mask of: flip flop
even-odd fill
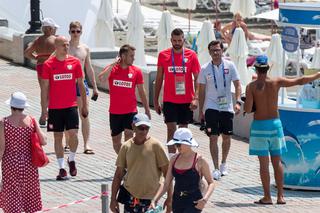
[[[273,203],[271,202],[265,202],[261,199],[257,201],[254,201],[254,204],[263,205],[273,205]]]
[[[91,149],[87,149],[82,153],[87,154],[95,154],[93,150]]]
[[[286,203],[286,201],[277,201],[277,204],[280,205],[285,205]]]

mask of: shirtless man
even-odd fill
[[[82,27],[81,22],[75,21],[70,23],[69,28],[69,33],[71,37],[70,43],[69,54],[77,57],[80,61],[83,69],[88,75],[92,83],[93,89],[93,97],[98,97],[98,91],[97,87],[93,68],[91,64],[90,51],[87,45],[80,43],[80,37],[82,34]],[[90,125],[88,116],[84,118],[79,112],[81,120],[81,127],[84,143],[84,154],[94,154],[93,150],[88,146],[89,137],[90,133]],[[82,107],[82,100],[80,97],[80,93],[77,85],[77,100],[79,108],[79,111]],[[88,97],[89,93],[88,85],[86,79],[84,81],[86,88],[87,102],[87,106],[89,106],[89,101]]]
[[[42,27],[43,35],[42,35],[34,40],[31,44],[29,44],[24,53],[25,57],[31,60],[36,60],[36,67],[39,85],[40,87],[40,97],[42,97],[43,89],[43,81],[42,74],[43,64],[55,50],[55,38],[56,38],[55,34],[56,30],[59,26],[55,23],[53,19],[49,18],[45,18],[42,22]],[[41,127],[45,127],[46,123],[47,116],[43,111],[39,120],[39,123]],[[41,99],[41,109],[43,108],[42,105],[43,106],[45,102],[46,101]]]
[[[320,77],[320,72],[315,74],[292,79],[282,77],[276,78],[270,78],[266,75],[269,68],[267,56],[262,55],[257,57],[255,65],[257,73],[257,79],[249,84],[246,89],[246,100],[244,106],[245,113],[251,113],[254,102],[256,108],[254,115],[254,120],[251,125],[250,135],[249,154],[252,155],[257,155],[260,163],[260,176],[262,183],[265,196],[258,201],[255,201],[256,204],[272,204],[270,192],[269,156],[270,153],[272,165],[274,170],[276,184],[278,189],[277,200],[277,204],[285,204],[283,189],[283,168],[281,162],[281,154],[286,151],[286,146],[281,122],[279,118],[278,107],[278,92],[281,87],[289,87],[297,85],[303,85]]]

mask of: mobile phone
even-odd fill
[[[98,97],[97,93],[96,95],[95,93],[91,98],[91,100],[96,101],[97,101]]]

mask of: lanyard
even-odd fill
[[[218,89],[217,82],[215,74],[215,68],[213,62],[212,63],[213,78],[214,77],[215,88]],[[224,64],[222,61],[222,68],[224,83],[224,88],[226,88],[226,79],[224,71]],[[218,66],[218,70],[219,72],[219,68]]]
[[[174,52],[172,47],[171,51],[171,55],[172,63],[174,74],[176,74],[176,71],[174,59]],[[183,74],[185,74],[185,62],[184,58],[185,60],[184,55],[184,49],[183,47],[182,54],[182,60]]]

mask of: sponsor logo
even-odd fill
[[[72,65],[67,65],[67,69],[70,70],[72,69]]]
[[[224,73],[227,74],[229,74],[229,69],[224,69]]]
[[[113,84],[114,86],[128,88],[132,88],[132,82],[119,80],[113,80]]]
[[[184,62],[187,63],[188,62],[188,58],[184,58]]]
[[[176,73],[183,73],[183,67],[184,66],[175,66],[175,69]],[[173,66],[169,66],[168,68],[168,72],[171,73],[175,72],[174,71]],[[184,68],[185,69],[185,73],[187,73],[187,67]]]
[[[67,80],[72,80],[73,74],[71,73],[66,73],[64,74],[57,74],[53,75],[53,77],[54,81]]]
[[[128,75],[128,78],[132,78],[133,76],[132,72],[131,74],[130,72]]]

